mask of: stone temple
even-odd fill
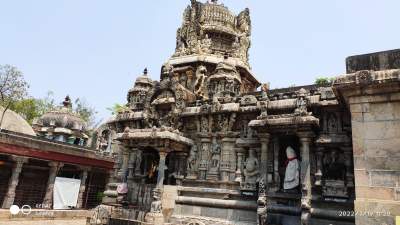
[[[395,224],[395,216],[400,214],[400,50],[395,50],[347,58],[347,74],[337,76],[332,84],[272,89],[267,84],[261,85],[251,70],[248,53],[251,43],[251,22],[249,8],[236,15],[217,1],[204,3],[193,0],[184,12],[182,26],[177,30],[175,51],[169,60],[162,66],[159,81],[150,80],[147,69],[137,79],[127,96],[129,110],[120,113],[103,126],[99,134],[99,147],[107,149],[112,142],[116,159],[113,172],[101,206],[97,207],[92,218],[87,221],[92,224],[251,225],[255,224],[286,225],[309,224],[344,225]]]

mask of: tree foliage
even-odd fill
[[[315,82],[316,85],[322,85],[324,86],[332,84],[332,78],[326,77],[318,77]]]
[[[0,121],[0,129],[6,112],[10,107],[17,102],[22,100],[23,98],[27,96],[28,83],[24,79],[22,72],[15,67],[10,65],[0,65],[0,105],[4,108],[2,114]]]
[[[88,104],[86,100],[82,98],[78,98],[73,102],[76,104],[73,104],[73,111],[79,115],[85,122],[87,122],[89,128],[92,128],[96,126],[95,124],[96,122],[96,116],[97,112],[94,107],[93,107],[89,104]]]
[[[126,105],[121,104],[117,103],[116,103],[111,107],[107,108],[107,110],[111,112],[112,115],[117,115],[117,114],[125,111],[129,109],[130,108]]]

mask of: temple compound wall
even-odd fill
[[[175,54],[162,66],[159,81],[150,80],[147,69],[136,80],[134,85],[127,95],[127,109],[110,119],[102,132],[107,135],[102,140],[111,140],[117,148],[114,169],[103,200],[103,205],[98,207],[89,224],[137,224],[266,225],[337,225],[394,224],[394,216],[399,213],[397,147],[399,133],[398,120],[398,107],[400,58],[397,51],[387,52],[365,56],[349,57],[347,65],[348,73],[337,77],[333,84],[270,89],[268,84],[260,84],[252,73],[248,58],[248,51],[250,47],[251,25],[250,13],[248,8],[236,15],[216,1],[204,3],[193,0],[184,13],[182,26],[177,31]],[[359,215],[364,212],[376,213],[375,216]],[[368,68],[370,61],[376,66]]]

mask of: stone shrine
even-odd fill
[[[269,85],[258,82],[251,70],[248,51],[250,47],[251,23],[249,8],[236,15],[226,7],[216,1],[204,3],[192,0],[184,12],[182,26],[177,30],[175,54],[161,67],[160,82],[150,79],[147,69],[137,78],[133,88],[127,93],[129,110],[119,113],[104,126],[102,141],[112,140],[118,153],[113,173],[100,209],[107,209],[99,220],[97,213],[91,220],[91,224],[126,224],[130,221],[135,221],[139,224],[163,224],[208,225],[221,224],[242,225],[265,224],[275,225],[318,224],[349,225],[382,224],[372,221],[379,221],[394,224],[394,215],[400,215],[399,163],[395,163],[400,157],[398,149],[400,134],[400,96],[400,59],[399,50],[365,56],[348,57],[347,64],[348,75],[338,76],[332,84],[295,87],[270,90]],[[295,162],[291,172],[300,185],[284,189],[287,165]],[[377,219],[373,216],[355,214],[353,210],[387,213]],[[121,184],[127,184],[127,193],[117,191]],[[287,158],[288,146],[292,152]],[[384,182],[379,175],[389,179]]]

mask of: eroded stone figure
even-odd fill
[[[296,191],[297,187],[299,186],[300,178],[299,171],[300,173],[300,164],[294,149],[293,148],[289,146],[286,150],[287,158],[287,164],[285,173],[284,184],[284,190],[287,191]]]
[[[189,177],[192,176],[194,176],[196,168],[195,168],[197,156],[197,146],[195,145],[193,145],[191,149],[190,154],[188,158],[187,165],[188,165],[187,172]]]
[[[208,34],[206,34],[204,39],[201,42],[201,52],[204,53],[211,53],[212,40],[210,39]]]
[[[304,89],[300,89],[298,92],[298,97],[296,101],[296,108],[294,114],[298,116],[305,116],[310,114],[307,110],[308,101],[309,101],[306,97],[307,91]]]
[[[219,170],[220,158],[221,148],[219,144],[218,144],[216,140],[214,140],[211,150],[211,162],[210,171],[217,171]]]
[[[258,181],[259,175],[259,162],[257,158],[256,157],[254,149],[249,149],[249,155],[245,163],[244,173],[245,179],[245,183],[255,183]]]
[[[153,192],[153,196],[154,200],[151,204],[151,208],[150,212],[153,213],[161,213],[162,211],[161,193],[162,192],[158,189],[155,189]]]
[[[204,98],[204,89],[207,76],[206,78],[206,76],[207,70],[205,66],[199,66],[196,71],[196,78],[194,86],[194,93],[201,98]]]

